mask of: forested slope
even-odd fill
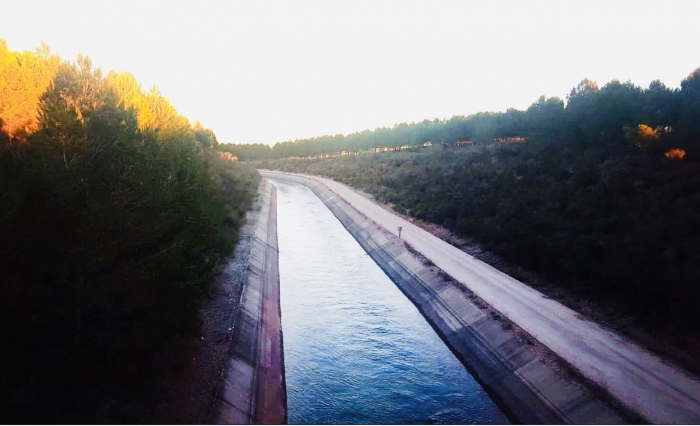
[[[45,46],[35,52],[12,53],[0,39],[0,199],[0,318],[3,340],[0,361],[3,366],[0,379],[0,419],[7,423],[121,423],[150,422],[149,414],[159,401],[164,379],[172,373],[173,341],[198,332],[198,303],[207,292],[213,268],[220,258],[231,253],[240,225],[256,191],[259,175],[251,168],[223,159],[211,148],[218,143],[212,131],[183,118],[155,88],[145,93],[130,73],[104,75],[81,55],[75,63],[62,61]]]
[[[621,307],[651,326],[698,331],[700,312],[696,305],[700,292],[697,282],[700,274],[700,73],[698,69],[682,82],[680,90],[672,90],[655,81],[646,89],[614,81],[601,88],[586,79],[570,92],[566,105],[559,99],[540,99],[527,110],[491,114],[490,126],[466,128],[460,140],[473,139],[475,146],[458,148],[432,140],[434,146],[407,151],[318,159],[258,161],[258,167],[328,176],[374,195],[380,201],[392,204],[396,210],[446,227],[477,242],[517,264],[542,273],[581,292],[616,299]],[[520,136],[525,142],[507,143],[493,139]],[[478,115],[464,118],[464,122],[481,122]]]

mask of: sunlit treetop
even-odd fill
[[[41,121],[48,125],[47,106],[57,105],[74,115],[77,122],[85,125],[86,114],[113,103],[135,115],[139,131],[151,133],[162,139],[195,139],[208,146],[216,145],[216,138],[210,129],[204,129],[201,124],[193,129],[188,119],[178,113],[170,101],[154,86],[145,93],[132,73],[110,71],[105,78],[101,69],[94,67],[92,61],[88,56],[79,54],[74,62],[63,61],[57,56],[52,54],[50,48],[44,43],[33,52],[28,51],[21,53],[9,50],[5,41],[0,38],[0,118],[2,122],[2,130],[10,136],[22,139],[35,132],[41,127]]]

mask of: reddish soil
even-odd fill
[[[174,354],[169,361],[172,371],[164,386],[166,390],[149,423],[172,424],[211,424],[215,422],[215,409],[218,393],[223,376],[227,357],[231,344],[234,322],[239,304],[247,256],[250,244],[243,232],[233,257],[222,263],[217,273],[209,296],[204,301],[200,309],[200,317],[202,324],[200,336],[181,340],[173,343],[168,353]]]

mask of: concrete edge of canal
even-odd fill
[[[262,179],[258,193],[259,211],[250,235],[251,247],[247,262],[247,279],[241,295],[240,306],[236,315],[232,341],[222,384],[218,394],[218,404],[215,420],[218,424],[282,424],[287,422],[286,391],[283,360],[278,259],[276,188],[269,181]]]
[[[596,385],[579,375],[554,353],[524,331],[506,319],[477,296],[409,248],[401,241],[364,216],[320,182],[304,177],[269,171],[259,171],[263,176],[302,184],[310,188],[333,213],[379,266],[413,303],[452,351],[512,421],[529,424],[612,424],[636,422],[641,419],[620,406]]]

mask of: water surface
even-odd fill
[[[415,307],[364,251],[324,204],[306,186],[271,180],[278,188],[278,227],[282,322],[289,424],[354,424],[361,423],[384,424],[467,424],[506,423],[505,417],[440,339]]]

